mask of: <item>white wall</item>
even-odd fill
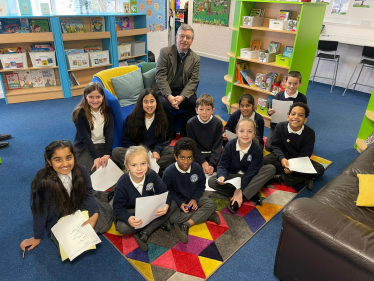
[[[168,31],[167,30],[156,32],[149,32],[147,33],[148,39],[148,50],[153,52],[155,54],[156,60],[156,62],[160,52],[160,50],[161,48],[169,46],[168,45]]]

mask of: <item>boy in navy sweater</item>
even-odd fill
[[[220,225],[220,218],[216,212],[216,203],[209,198],[203,195],[205,189],[206,179],[204,172],[200,165],[193,161],[197,150],[196,144],[192,139],[185,137],[177,141],[174,148],[176,163],[172,164],[165,169],[163,176],[163,181],[166,185],[170,193],[172,198],[177,204],[178,208],[168,220],[173,223],[180,239],[184,243],[188,243],[188,236],[189,228],[195,224],[205,223],[208,220]]]
[[[286,79],[287,83],[287,89],[275,95],[274,99],[284,101],[293,101],[293,103],[297,102],[301,102],[307,104],[307,99],[305,95],[299,92],[298,93],[298,89],[302,84],[302,76],[300,72],[296,71],[290,71]],[[277,123],[271,122],[270,125],[270,130],[267,139],[265,147],[270,153],[272,148],[271,144],[274,131],[275,127],[276,127]],[[270,115],[275,114],[275,110],[269,108],[268,113]]]
[[[290,108],[287,122],[279,122],[275,128],[272,143],[272,153],[264,157],[264,165],[271,164],[276,167],[276,176],[275,180],[284,182],[287,186],[292,186],[299,183],[304,182],[309,191],[313,189],[313,179],[323,175],[324,171],[324,167],[320,164],[312,160],[311,161],[318,175],[293,172],[289,170],[289,166],[288,159],[299,157],[311,157],[313,151],[315,140],[315,134],[314,130],[303,124],[305,124],[310,111],[308,106],[304,103],[300,102],[295,102]]]
[[[203,94],[196,100],[196,111],[197,115],[188,120],[186,129],[187,131],[187,136],[196,142],[197,146],[197,151],[195,161],[201,165],[205,173],[211,175],[213,174],[214,170],[218,164],[221,155],[222,147],[222,134],[223,126],[221,120],[213,116],[214,110],[214,100],[209,94]]]

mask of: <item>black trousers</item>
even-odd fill
[[[281,163],[276,157],[273,153],[271,153],[264,157],[264,166],[270,164],[274,165],[276,169],[276,174],[280,174],[284,183],[288,186],[293,186],[299,183],[302,183],[309,179],[310,179],[322,176],[324,173],[324,167],[320,164],[312,160],[311,159],[312,164],[317,172],[317,174],[308,174],[304,173],[294,172],[287,174],[284,172],[284,168]]]
[[[196,103],[197,97],[198,96],[194,95],[189,98],[190,99],[186,99],[179,105],[179,109],[185,110],[184,111],[184,113],[182,127],[180,134],[184,137],[187,136],[186,129],[186,125],[188,120],[196,115]],[[176,134],[175,126],[175,122],[173,112],[174,106],[173,108],[171,104],[160,92],[159,94],[159,98],[167,117],[169,125],[168,129],[167,138],[170,139],[174,139]],[[178,96],[175,94],[173,94],[173,96]]]

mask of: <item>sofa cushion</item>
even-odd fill
[[[156,81],[155,78],[156,68],[154,68],[150,70],[142,75],[143,77],[144,88],[152,88],[153,83],[157,82]]]
[[[115,93],[118,98],[121,108],[129,105],[135,104],[137,100],[140,93],[144,88],[141,71],[138,67],[136,70],[118,77],[111,78],[111,80]]]
[[[356,174],[359,179],[359,193],[356,204],[357,206],[370,207],[374,207],[374,188],[373,190],[374,175],[366,174]]]

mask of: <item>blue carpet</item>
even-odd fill
[[[23,239],[32,237],[32,218],[29,205],[30,183],[37,171],[44,165],[43,152],[46,145],[56,139],[73,139],[75,131],[70,115],[73,109],[81,98],[75,98],[7,105],[4,100],[0,100],[0,133],[12,133],[9,147],[0,150],[0,156],[3,162],[0,166],[0,191],[2,200],[0,206],[1,219],[0,228],[1,255],[0,272],[3,280],[51,280],[74,279],[107,280],[111,279],[144,280],[137,272],[103,236],[97,250],[85,253],[72,262],[62,262],[57,258],[55,245],[48,239],[44,239],[38,247],[27,253],[23,261],[19,244]],[[310,85],[307,93],[308,101],[311,111],[307,124],[316,131],[315,154],[334,162],[327,170],[323,177],[316,180],[313,191],[304,190],[298,197],[310,197],[339,173],[358,154],[353,148],[370,96],[364,93],[348,91],[345,97],[341,96],[343,88],[335,88],[331,95],[329,85],[315,83]],[[214,280],[230,280],[234,279],[251,280],[277,280],[272,273],[282,220],[279,213],[210,278]],[[219,114],[223,119],[228,120],[227,107],[220,102],[226,90],[226,83],[222,77],[227,73],[228,63],[202,58],[201,63],[198,96],[206,92],[215,98],[215,114]],[[265,134],[269,133],[267,128]]]

